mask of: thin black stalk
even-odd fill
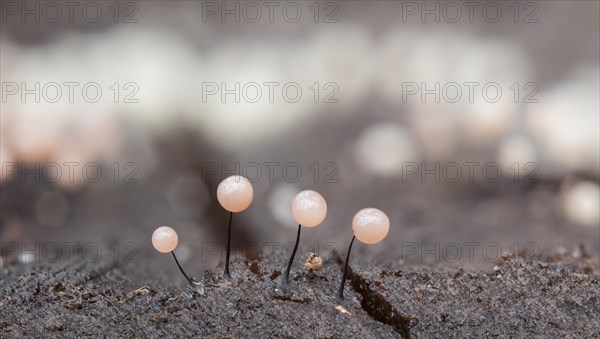
[[[298,225],[297,237],[295,245],[292,253],[287,266],[284,277],[284,281],[286,284],[289,280],[289,276],[292,264],[294,260],[297,250],[299,243],[301,231],[301,224]]]
[[[230,212],[230,216],[229,220],[228,231],[227,245],[226,260],[223,276],[226,280],[230,280],[231,278],[229,266],[230,256],[231,235],[231,230],[232,222],[233,212]]]
[[[343,275],[340,287],[337,294],[337,298],[341,299],[345,299],[344,298],[343,294],[346,280],[348,266],[349,262],[350,254],[354,240],[355,240],[355,236],[353,236],[348,249],[344,268]]]
[[[190,284],[191,285],[200,285],[200,283],[196,282],[193,281],[185,272],[179,262],[173,250],[171,252],[176,263],[181,272]]]

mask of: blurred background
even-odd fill
[[[503,252],[521,252],[543,257],[567,255],[597,257],[600,247],[600,82],[600,9],[598,1],[475,2],[472,8],[459,2],[355,1],[331,2],[211,2],[167,1],[54,3],[2,1],[1,58],[2,98],[0,135],[1,167],[0,233],[3,245],[2,268],[35,266],[47,243],[100,244],[103,255],[112,255],[116,247],[126,267],[154,267],[149,276],[176,272],[170,257],[154,252],[149,238],[156,227],[169,224],[179,232],[178,256],[193,274],[222,265],[228,214],[216,203],[216,186],[230,174],[245,174],[254,184],[255,197],[250,209],[234,216],[234,245],[238,257],[288,253],[296,235],[290,200],[302,189],[318,190],[326,198],[330,212],[321,227],[304,229],[298,263],[309,250],[323,251],[334,246],[344,253],[351,237],[351,219],[363,207],[376,207],[388,213],[392,225],[388,236],[381,244],[356,246],[355,262],[402,263],[488,267]],[[17,252],[6,243],[21,245]]]

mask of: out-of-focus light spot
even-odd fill
[[[296,60],[310,67],[308,74],[305,67],[294,67],[297,73],[305,73],[306,83],[310,86],[313,82],[318,81],[320,85],[319,93],[321,94],[318,102],[323,102],[325,96],[333,92],[334,87],[322,88],[327,83],[333,83],[337,85],[339,90],[334,97],[339,100],[338,105],[329,108],[334,110],[340,106],[346,108],[357,104],[368,95],[373,82],[375,61],[373,51],[378,49],[374,45],[368,30],[359,25],[352,25],[340,23],[319,31],[303,51],[303,60]],[[314,55],[320,55],[316,59]]]
[[[513,135],[502,140],[497,151],[496,160],[503,169],[507,171],[520,171],[524,170],[527,163],[535,162],[538,158],[535,146],[530,138],[523,135]],[[534,167],[529,166],[532,171]]]
[[[404,163],[417,161],[419,155],[412,137],[407,130],[397,125],[390,123],[377,123],[371,125],[364,130],[357,141],[354,147],[355,160],[358,166],[365,172],[373,175],[385,177],[393,177],[402,173],[402,168]]]
[[[23,264],[28,264],[33,262],[36,260],[36,256],[34,253],[28,252],[24,252],[19,255],[19,262],[21,262]]]
[[[508,132],[514,124],[517,114],[517,104],[503,97],[500,101],[494,103],[483,100],[479,100],[469,105],[467,109],[463,120],[464,124],[464,133],[468,143],[480,144],[496,140]]]
[[[580,224],[591,227],[600,227],[600,188],[597,183],[587,182],[580,182],[567,189],[564,195],[564,209],[566,217],[571,221]]]
[[[293,217],[291,209],[291,205],[294,198],[300,191],[296,185],[282,183],[276,185],[274,189],[269,193],[267,203],[272,216],[281,227],[297,228],[297,224]]]
[[[539,143],[544,157],[560,166],[559,173],[576,170],[585,171],[598,171],[600,167],[600,116],[600,102],[597,95],[600,90],[599,78],[596,76],[600,71],[596,65],[591,67],[582,67],[576,70],[564,81],[553,89],[540,95],[540,100],[538,104],[527,106],[526,119],[528,128]]]
[[[451,156],[458,145],[458,115],[454,112],[447,110],[441,110],[433,108],[429,110],[425,109],[421,111],[412,111],[410,117],[410,123],[415,133],[423,145],[423,156],[432,159],[438,159]]]

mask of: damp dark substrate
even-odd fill
[[[506,258],[488,270],[480,272],[395,264],[379,267],[355,266],[350,274],[343,302],[335,298],[341,274],[338,258],[330,258],[319,272],[308,272],[299,265],[294,265],[289,284],[283,287],[280,281],[286,258],[276,257],[253,261],[237,260],[232,263],[233,282],[224,282],[218,272],[205,272],[198,287],[170,286],[153,280],[134,278],[115,262],[79,263],[41,267],[3,281],[0,291],[0,334],[1,338],[22,337],[175,337],[337,337],[342,338],[449,337],[532,337],[600,337],[600,281],[596,259],[564,259],[548,262]],[[5,278],[10,277],[17,266],[4,269]]]

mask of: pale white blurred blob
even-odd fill
[[[18,178],[15,160],[9,147],[5,146],[4,141],[1,140],[1,134],[0,136],[0,183],[3,183],[9,180],[19,180]]]
[[[256,146],[284,137],[288,131],[316,120],[321,112],[354,112],[351,107],[367,99],[374,88],[385,101],[408,110],[408,121],[423,148],[425,158],[448,157],[463,142],[485,146],[502,138],[518,124],[518,109],[526,107],[528,130],[540,146],[541,158],[562,166],[563,172],[575,170],[596,171],[600,168],[598,81],[598,65],[580,69],[554,89],[536,95],[540,104],[521,104],[527,92],[522,85],[531,80],[529,63],[521,47],[509,40],[484,39],[460,30],[412,31],[405,27],[390,30],[378,41],[373,40],[369,31],[360,25],[340,24],[319,30],[318,34],[287,41],[217,41],[206,53],[168,29],[152,30],[142,27],[119,27],[96,33],[68,33],[47,44],[31,47],[19,47],[3,37],[1,42],[3,81],[34,83],[75,81],[100,83],[103,90],[102,100],[96,103],[81,102],[80,94],[74,104],[62,100],[54,104],[10,100],[3,106],[2,125],[10,123],[10,130],[2,131],[3,152],[16,161],[32,162],[118,160],[129,131],[119,130],[124,120],[142,131],[143,141],[182,118],[216,145],[228,152]],[[475,90],[475,103],[468,102],[467,88],[462,86],[462,97],[458,103],[434,102],[432,94],[427,96],[427,103],[423,104],[419,95],[412,96],[405,105],[402,96],[404,82],[426,83],[429,89],[434,83],[467,82],[481,83]],[[204,104],[202,98],[202,84],[209,81],[226,84],[257,82],[262,88],[262,101],[234,103],[231,94],[223,104],[219,93]],[[320,103],[314,103],[313,91],[308,88],[317,81],[321,87],[327,82],[336,82],[340,87],[336,97],[340,104],[322,104],[324,96],[331,91],[320,88]],[[503,90],[501,101],[490,104],[481,99],[481,85],[496,81]],[[303,90],[301,101],[287,104],[281,97],[281,84],[297,82]],[[273,103],[268,102],[265,80],[279,82]],[[128,81],[137,84],[136,103],[123,103],[125,95],[130,94],[136,87],[123,88]],[[106,88],[116,82],[120,85],[120,103],[114,103],[113,92]],[[151,156],[139,160],[143,175],[150,173]],[[376,172],[392,173],[393,157]],[[520,90],[517,104],[510,87],[516,82]],[[210,34],[203,32],[199,40],[206,41]]]
[[[521,88],[528,81],[529,65],[520,48],[509,41],[488,41],[477,38],[458,30],[439,31],[420,33],[404,30],[392,30],[383,39],[381,49],[382,60],[379,64],[377,77],[382,96],[387,101],[397,104],[406,104],[413,113],[410,117],[426,145],[432,145],[429,130],[436,130],[441,133],[439,139],[448,141],[448,150],[452,149],[455,124],[460,125],[460,135],[464,135],[467,142],[482,143],[496,140],[509,130],[515,122],[519,104],[514,102],[514,94],[508,90],[516,81]],[[458,112],[450,117],[454,123],[444,124],[428,123],[420,116],[433,111],[442,112]],[[497,84],[502,90],[498,102],[493,102],[495,94],[491,88],[484,99],[483,88],[490,83]],[[429,147],[435,155],[443,153],[444,149]]]
[[[19,256],[19,261],[24,264],[28,264],[33,262],[36,261],[37,258],[35,253],[29,252],[21,252]]]
[[[5,142],[10,146],[14,155],[18,160],[31,163],[47,161],[55,154],[59,151],[60,143],[60,131],[57,125],[61,118],[50,119],[51,114],[44,114],[44,112],[11,110],[3,114],[10,118],[11,129],[6,132]]]
[[[308,95],[304,86],[299,102],[287,102],[282,93],[284,86],[295,81],[284,76],[281,56],[281,52],[273,46],[263,46],[259,49],[252,44],[241,43],[227,43],[207,56],[207,62],[211,65],[210,71],[198,84],[198,98],[207,102],[198,105],[199,109],[194,113],[200,128],[217,146],[227,150],[236,150],[240,147],[249,147],[282,135],[300,120],[306,118]],[[205,83],[216,83],[217,93],[213,95],[206,95],[203,100],[200,94]],[[226,94],[223,99],[222,93],[235,90],[236,83],[239,83],[237,103],[235,94]],[[287,100],[293,101],[296,94],[293,87],[289,87]],[[272,95],[266,82],[275,83]]]
[[[88,61],[92,64],[90,77],[103,80],[109,83],[119,82],[120,88],[118,104],[114,104],[113,92],[108,93],[114,107],[134,117],[135,121],[143,124],[152,129],[163,128],[165,123],[173,121],[177,112],[190,109],[188,97],[198,97],[201,89],[200,83],[205,72],[204,61],[199,52],[174,32],[165,29],[155,30],[126,28],[113,30],[110,34],[104,35],[85,50]],[[125,103],[126,96],[131,94],[138,103]],[[119,50],[119,58],[114,58],[112,50]],[[125,87],[127,83],[132,83],[129,87]],[[168,49],[168,53],[162,52]]]
[[[422,103],[420,92],[412,96],[403,98],[406,83],[415,83],[420,86],[422,82],[426,84],[427,89],[433,88],[436,82],[444,83],[448,81],[454,81],[453,72],[456,68],[457,51],[464,48],[465,40],[461,34],[443,33],[437,32],[422,35],[414,32],[402,32],[394,29],[384,39],[382,49],[384,53],[383,60],[379,65],[378,77],[383,97],[390,102],[397,104],[408,103],[413,109],[417,109]],[[431,94],[427,100],[434,100]]]
[[[58,153],[55,154],[51,160],[51,162],[58,164],[62,172],[60,176],[57,177],[55,181],[57,185],[64,189],[72,191],[76,190],[84,184],[89,179],[88,175],[92,176],[92,170],[90,170],[89,174],[84,171],[85,166],[95,166],[93,159],[89,157],[84,153],[67,148]]]
[[[316,81],[319,85],[317,103],[324,104],[323,108],[348,114],[347,108],[358,104],[368,95],[372,85],[376,59],[373,51],[377,50],[367,29],[359,25],[340,24],[325,27],[321,29],[303,46],[300,55],[291,56],[294,63],[290,62],[292,73],[295,78],[303,79],[307,89],[306,95],[315,103],[314,91],[309,89]],[[337,105],[327,101],[338,100]]]
[[[567,188],[563,195],[563,206],[566,217],[571,221],[582,225],[596,228],[600,226],[600,188],[597,183],[589,182],[579,182]]]
[[[15,82],[20,86],[18,94],[8,98],[3,115],[3,120],[8,119],[11,127],[7,137],[16,158],[26,162],[37,162],[52,161],[62,152],[67,152],[79,158],[94,158],[114,152],[116,140],[114,113],[110,108],[111,95],[109,91],[110,84],[105,73],[102,77],[91,77],[92,70],[96,67],[86,56],[86,51],[95,39],[96,35],[86,38],[79,34],[66,34],[53,43],[32,47],[13,49],[12,53],[19,56],[12,59],[5,74],[7,82]],[[86,102],[82,92],[85,84],[97,83],[102,90],[99,101],[92,103]],[[33,91],[36,87],[38,83],[37,98],[35,94],[27,94],[24,101],[20,95],[25,89]],[[65,83],[74,83],[72,94]],[[97,94],[92,90],[90,98]]]
[[[597,76],[600,72],[599,65],[577,68],[570,76],[557,86],[541,95],[539,104],[528,105],[526,114],[527,126],[541,146],[544,157],[553,163],[559,165],[558,173],[562,173],[579,170],[584,171],[598,171],[600,167],[599,159],[600,149],[600,103],[598,95],[600,88],[599,80]]]
[[[512,82],[527,78],[529,66],[526,58],[518,47],[509,41],[494,40],[490,41],[479,39],[462,31],[456,30],[435,31],[423,33],[403,29],[390,31],[382,40],[381,53],[382,57],[378,69],[379,85],[385,98],[393,102],[402,103],[403,83],[412,82],[420,83],[425,82],[428,89],[433,89],[435,83],[440,83],[441,88],[446,84],[455,82],[461,85],[465,82],[475,82],[483,84],[487,82]],[[462,94],[460,102],[468,102],[468,92],[465,88]],[[426,99],[433,101],[433,94],[429,94]]]
[[[502,140],[499,145],[496,156],[496,160],[503,170],[521,174],[521,171],[536,168],[533,166],[524,166],[528,163],[533,162],[535,163],[538,159],[536,147],[531,139],[525,135],[516,134],[507,137]]]
[[[465,112],[463,122],[463,133],[466,142],[476,144],[483,144],[491,141],[495,141],[510,131],[516,122],[517,113],[516,104],[503,97],[500,101],[493,103],[482,100],[478,100],[470,105]]]
[[[478,40],[467,53],[461,52],[462,57],[457,71],[462,83],[467,82],[477,82],[478,84],[474,89],[473,102],[465,104],[466,111],[462,120],[464,133],[468,142],[477,143],[484,143],[497,140],[510,131],[517,123],[518,112],[526,97],[531,91],[532,87],[523,88],[531,80],[529,75],[530,64],[520,48],[509,41],[486,41]],[[466,86],[462,96],[469,100]]]
[[[459,140],[458,129],[459,122],[457,118],[459,113],[450,108],[446,110],[441,109],[432,105],[425,105],[425,107],[419,111],[411,111],[409,115],[409,120],[412,130],[422,143],[423,156],[433,160],[452,156],[458,145]]]
[[[4,95],[6,95],[7,101],[9,96],[5,91],[4,86],[6,77],[11,71],[12,66],[14,63],[15,56],[19,54],[19,49],[17,45],[13,44],[7,36],[2,32],[0,32],[0,67],[2,74],[2,99],[2,105],[0,108],[0,165],[2,165],[0,169],[0,183],[4,182],[7,175],[4,164],[15,161],[14,150],[11,144],[9,131],[12,127],[11,114],[12,109],[4,101]]]
[[[356,163],[361,170],[372,175],[384,177],[394,177],[402,173],[404,163],[417,161],[419,158],[419,154],[412,136],[406,129],[392,123],[376,123],[367,127],[360,135],[354,147],[354,156]]]
[[[397,28],[388,32],[382,39],[380,43],[379,61],[375,70],[377,85],[383,98],[391,102],[402,103],[402,81],[416,81],[415,79],[403,80],[407,73],[406,64],[421,37],[420,31],[403,28]]]
[[[347,107],[353,106],[365,97],[370,87],[372,72],[372,42],[365,28],[351,26],[328,28],[318,34],[297,42],[261,45],[238,41],[225,42],[206,56],[206,64],[210,66],[198,84],[198,91],[203,86],[217,86],[217,93],[203,97],[200,92],[196,95],[198,108],[191,118],[198,122],[199,128],[218,146],[226,150],[236,150],[241,147],[256,146],[285,135],[289,130],[310,120],[318,118],[317,113],[326,110],[348,113]],[[234,90],[239,82],[239,103],[234,94],[221,95],[227,90]],[[257,97],[256,86],[262,94]],[[287,95],[283,93],[287,85]],[[325,101],[338,101],[333,104]]]
[[[297,229],[297,222],[294,220],[291,209],[291,205],[294,198],[300,191],[296,184],[280,183],[275,186],[268,195],[267,200],[267,204],[272,216],[276,221],[280,227]]]
[[[41,225],[55,227],[60,227],[64,225],[70,209],[69,204],[65,196],[61,192],[55,191],[45,191],[38,199],[35,203],[34,207],[37,220]]]
[[[483,83],[496,82],[503,85],[503,90],[515,82],[519,82],[522,86],[524,82],[531,81],[531,64],[521,47],[516,43],[510,40],[486,39],[477,39],[471,41],[468,51],[457,51],[459,56],[459,61],[456,65],[456,71],[459,76],[461,81],[479,81]],[[503,97],[514,99],[512,93],[503,93]],[[520,93],[521,97],[525,93]]]

